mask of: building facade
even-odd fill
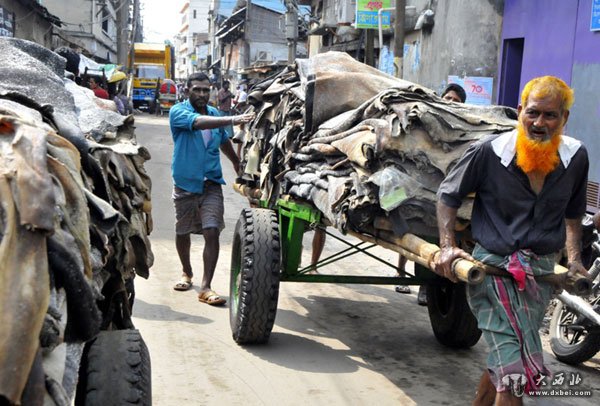
[[[493,83],[497,82],[498,57],[503,13],[504,0],[473,1],[469,0],[406,0],[404,27],[403,78],[441,92],[452,78],[471,78],[490,84],[485,88],[488,93],[480,98],[490,103],[495,99]],[[374,51],[374,66],[394,75],[393,65],[385,61],[393,61],[394,37],[392,28],[382,29],[380,36],[377,25],[370,29],[356,29],[356,8],[359,3],[355,0],[300,0],[301,4],[311,4],[314,18],[309,35],[309,54],[313,54],[333,50],[346,52],[357,59],[366,62],[366,51],[370,37]],[[394,22],[395,10],[390,10],[392,26]],[[391,8],[395,6],[395,1],[390,1]]]
[[[212,55],[212,73],[216,76],[223,77],[235,82],[247,79],[248,74],[258,68],[262,72],[267,72],[285,65],[288,61],[290,50],[289,33],[286,32],[286,25],[289,21],[288,9],[281,0],[238,0],[232,10],[230,16],[224,19],[222,12],[223,8],[215,8],[212,13],[214,32],[214,41],[211,47]],[[308,17],[308,7],[302,7],[299,11],[297,18],[300,29],[296,37],[295,57],[307,57],[306,38],[306,29],[301,29],[308,24],[302,24]],[[218,2],[214,1],[216,7]]]
[[[117,13],[124,7],[129,10],[129,2],[110,0],[44,0],[44,4],[50,12],[60,17],[64,23],[64,27],[55,46],[64,45],[78,46],[84,54],[98,62],[105,63],[126,63],[117,60],[119,39],[117,36],[118,32]]]
[[[12,37],[24,39],[35,42],[48,48],[52,48],[53,43],[53,39],[56,33],[60,31],[61,21],[59,17],[50,13],[46,7],[44,7],[34,0],[0,0],[0,37]]]
[[[175,45],[177,57],[176,64],[176,76],[179,78],[185,78],[190,74],[205,67],[207,63],[206,59],[208,54],[209,42],[209,16],[210,2],[206,0],[186,0],[180,10],[181,26],[179,31],[175,38]]]

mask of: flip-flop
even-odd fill
[[[398,285],[395,287],[395,291],[398,293],[405,294],[410,294],[411,292],[411,290],[409,286],[407,285]]]
[[[180,281],[179,281],[174,285],[173,289],[179,291],[186,291],[190,289],[193,284],[192,279],[188,276],[185,275],[181,277]]]
[[[199,294],[198,299],[200,302],[215,306],[221,305],[226,303],[226,300],[220,297],[217,293],[212,290],[208,290]]]

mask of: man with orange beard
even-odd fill
[[[436,268],[456,283],[452,270],[452,262],[457,258],[474,259],[507,270],[508,277],[488,275],[482,284],[467,287],[467,298],[490,349],[486,369],[480,382],[474,405],[522,405],[522,394],[537,388],[548,372],[544,366],[541,340],[538,331],[554,288],[549,284],[535,278],[553,272],[558,252],[566,246],[570,273],[587,274],[580,257],[581,218],[585,212],[588,159],[586,150],[579,141],[561,134],[574,99],[573,91],[561,80],[551,75],[532,79],[524,88],[518,110],[518,126],[513,132],[490,136],[472,145],[449,173],[439,188],[437,211],[441,253]],[[471,255],[458,248],[454,230],[456,215],[464,197],[473,192],[475,196],[471,224],[472,235],[477,243]]]

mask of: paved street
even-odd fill
[[[148,148],[153,158],[145,166],[153,182],[153,210],[154,228],[151,239],[155,260],[149,280],[137,278],[134,323],[141,331],[149,347],[152,360],[154,405],[414,405],[466,405],[471,401],[485,362],[487,347],[481,340],[472,350],[450,350],[438,344],[431,331],[426,308],[416,305],[416,288],[410,296],[395,293],[393,286],[339,285],[282,283],[276,322],[268,345],[240,347],[231,339],[228,307],[212,307],[197,301],[197,289],[178,293],[171,288],[181,273],[174,242],[174,212],[171,201],[170,160],[173,146],[166,117],[158,118],[145,114],[136,116],[138,142]],[[228,186],[224,188],[226,229],[222,233],[220,255],[213,286],[218,293],[228,298],[232,234],[240,211],[247,201],[232,190],[233,172],[230,163],[222,158]],[[576,370],[559,363],[547,352],[546,357],[552,371],[579,372],[584,379],[578,389],[592,389],[592,398],[553,398],[537,404],[597,405],[600,394],[600,355]],[[329,273],[339,272],[392,275],[393,271],[370,259],[356,256],[327,268]],[[202,236],[192,238],[192,258],[196,279],[201,277]],[[379,248],[378,255],[391,262],[397,261],[397,254]],[[303,262],[309,262],[311,236],[307,234]],[[339,247],[329,239],[324,254]],[[529,399],[525,404],[536,404]]]

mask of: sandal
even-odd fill
[[[186,291],[190,289],[193,284],[192,282],[192,278],[186,275],[182,275],[181,279],[174,285],[173,289],[179,291]]]
[[[217,293],[212,290],[208,290],[203,292],[199,294],[198,299],[201,302],[209,304],[214,306],[221,305],[226,303],[226,300],[220,297]]]

